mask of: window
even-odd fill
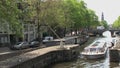
[[[96,48],[90,48],[90,50],[91,52],[95,52],[96,50]]]
[[[4,42],[7,43],[8,42],[8,38],[6,37],[4,37]]]
[[[1,37],[1,43],[4,43],[4,37]]]

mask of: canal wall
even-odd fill
[[[66,37],[62,39],[62,40],[65,45],[73,44],[77,44],[81,45],[85,43],[86,42],[88,42],[86,41],[90,38],[89,37],[85,35],[83,35],[79,36],[67,37]],[[45,42],[42,44],[45,44],[47,46],[51,46],[60,45],[60,43],[61,39],[53,39],[55,40]]]
[[[78,36],[74,36],[72,37],[65,37],[61,39],[56,39],[49,41],[43,42],[43,44],[45,44],[47,46],[51,46],[60,45],[60,43],[62,40],[65,45],[68,44],[66,45],[71,44],[78,44],[79,43],[78,39],[79,41]]]
[[[43,68],[49,65],[54,64],[58,62],[61,62],[70,61],[74,59],[78,59],[77,58],[79,54],[79,45],[65,45],[64,48],[61,49],[59,46],[54,46],[41,49],[36,50],[23,54],[22,54],[18,56],[13,57],[9,59],[3,60],[5,61],[0,61],[0,68]]]
[[[113,62],[120,62],[120,49],[110,49],[110,61]]]
[[[110,61],[113,62],[120,62],[120,35],[116,34],[116,39],[114,43],[114,45],[110,50]]]

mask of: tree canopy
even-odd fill
[[[0,0],[0,24],[7,23],[6,27],[8,25],[10,26],[6,28],[8,28],[14,33],[18,35],[20,34],[21,28],[20,24],[20,20],[18,19],[21,12],[19,11],[17,5],[16,0]],[[5,27],[4,29],[6,29]]]
[[[114,27],[112,28],[119,28],[120,26],[120,15],[117,20],[115,20],[112,26]]]
[[[19,0],[17,3],[16,0],[1,0],[0,3],[0,21],[5,21],[9,22],[9,23],[13,29],[13,31],[16,31],[16,33],[20,32],[20,29],[17,27],[20,26],[20,22],[30,21],[34,21],[36,25],[37,23],[38,29],[38,33],[42,32],[41,31],[41,25],[46,24],[50,27],[57,33],[61,35],[62,34],[63,34],[62,32],[66,31],[66,28],[68,31],[72,29],[73,30],[78,30],[82,28],[94,28],[98,25],[100,24],[98,20],[98,16],[96,15],[94,11],[88,8],[87,9],[87,4],[82,0]]]

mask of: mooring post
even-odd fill
[[[77,44],[77,37],[75,37],[75,44]]]
[[[64,40],[62,39],[60,39],[60,48],[63,49],[64,49]]]

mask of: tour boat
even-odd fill
[[[107,45],[109,45],[105,42],[107,41],[101,40],[97,40],[95,41],[91,44],[89,46],[85,47],[83,53],[82,51],[81,55],[88,59],[96,59],[105,57],[106,53],[107,53],[108,47]]]

